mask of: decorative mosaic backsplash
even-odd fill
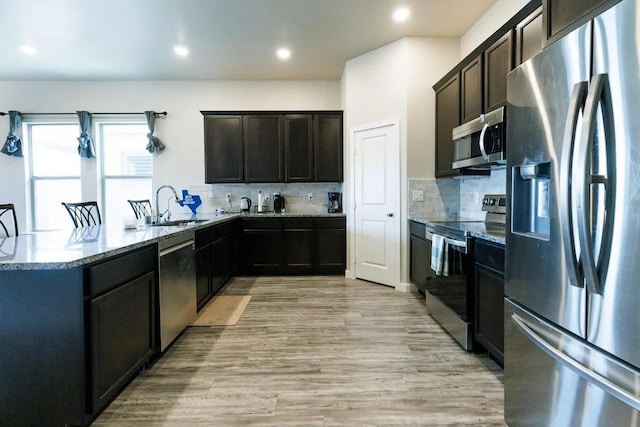
[[[272,194],[278,192],[285,198],[285,212],[294,213],[327,213],[328,192],[342,192],[342,184],[336,183],[277,183],[275,184],[218,184],[189,186],[190,194],[199,194],[202,200],[202,204],[198,210],[198,214],[215,214],[216,210],[223,209],[229,212],[229,205],[226,200],[226,194],[231,193],[231,212],[239,212],[240,197],[249,197],[252,201],[252,212],[257,204],[259,190],[263,196],[269,196],[269,211],[273,210],[273,199]],[[312,201],[308,200],[308,193],[313,193]]]

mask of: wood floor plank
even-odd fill
[[[127,388],[95,421],[93,425],[141,425],[148,426],[213,425],[334,426],[349,425],[504,426],[502,370],[485,355],[465,352],[426,312],[423,298],[372,283],[335,276],[306,277],[241,277],[233,279],[221,292],[225,295],[251,295],[252,299],[236,326],[188,328],[157,362],[134,379]]]

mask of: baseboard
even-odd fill
[[[355,273],[353,271],[349,270],[345,270],[345,277],[349,279],[355,279]]]
[[[412,290],[413,285],[410,283],[400,283],[396,285],[395,288],[397,291],[406,292],[411,292]]]

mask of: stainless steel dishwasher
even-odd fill
[[[161,351],[165,350],[173,341],[196,317],[196,274],[194,250],[194,232],[188,232],[159,242],[158,248],[159,252],[159,301],[160,323],[160,341]]]

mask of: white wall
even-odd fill
[[[460,40],[460,59],[462,59],[472,52],[477,47],[503,25],[519,11],[528,4],[530,0],[497,0],[495,4],[464,34]]]
[[[351,129],[396,118],[400,125],[400,183],[401,209],[399,220],[401,225],[400,244],[401,252],[400,283],[408,283],[407,217],[408,207],[407,196],[408,178],[415,177],[434,176],[435,132],[435,98],[432,86],[459,61],[459,43],[458,39],[438,38],[405,38],[350,60],[346,64],[342,82],[345,117],[345,140],[350,146],[344,150],[348,153],[352,153]],[[345,165],[345,186],[352,199],[350,154]],[[348,241],[353,243],[354,219],[352,214],[348,219]],[[353,268],[352,253],[353,249],[350,244],[347,249],[348,258],[347,262],[348,268]]]
[[[170,184],[180,189],[204,183],[203,134],[203,120],[200,110],[333,110],[341,108],[340,81],[179,81],[91,82],[0,82],[0,111],[16,110],[23,112],[74,112],[79,109],[94,112],[141,112],[145,110],[168,111],[167,118],[157,119],[155,133],[166,145],[166,149],[154,157],[154,188],[162,184]],[[0,155],[0,201],[16,203],[20,219],[19,229],[25,230],[25,180],[24,159]],[[0,141],[2,145],[8,132],[8,120],[5,116],[0,121]]]
[[[437,82],[459,62],[459,40],[455,38],[407,38],[406,42],[407,56],[407,121],[407,178],[435,178],[435,93],[432,86]]]

